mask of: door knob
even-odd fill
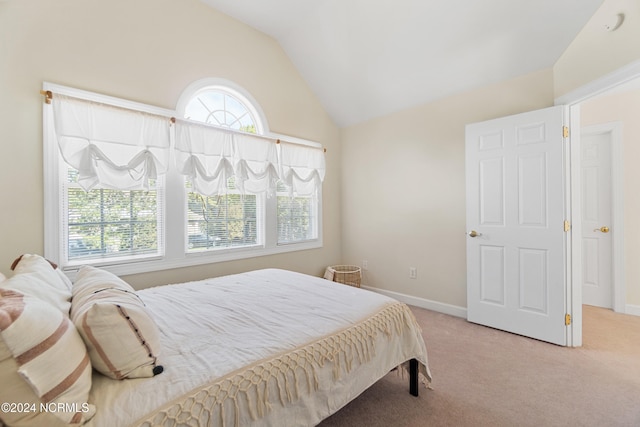
[[[608,233],[610,231],[609,227],[605,226],[600,227],[602,228],[598,228],[594,229],[594,233],[595,231],[599,231],[603,233]]]
[[[474,230],[471,230],[471,231],[467,233],[470,237],[476,237],[482,235],[482,233],[480,233]]]

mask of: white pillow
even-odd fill
[[[16,290],[21,293],[36,297],[52,305],[62,311],[67,316],[69,316],[70,304],[72,293],[72,285],[70,280],[57,268],[53,266],[50,262],[38,255],[24,254],[13,265],[14,273],[12,277],[0,283],[0,288]]]
[[[0,289],[0,385],[0,402],[5,403],[23,405],[21,410],[15,412],[7,411],[0,412],[0,419],[9,426],[46,426],[76,424],[83,424],[95,414],[95,406],[88,403],[92,369],[85,345],[68,317],[51,305],[32,296],[7,289]],[[49,411],[44,410],[41,404],[54,409]]]
[[[80,333],[87,347],[94,368],[105,375],[115,379],[151,377],[162,372],[164,368],[157,362],[161,347],[157,326],[146,310],[143,303],[133,288],[121,279],[109,272],[89,266],[80,268],[73,286],[73,295],[71,311],[71,319]]]

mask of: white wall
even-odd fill
[[[189,280],[263,267],[280,267],[320,275],[326,266],[340,261],[340,155],[339,132],[278,44],[272,39],[216,11],[197,0],[12,0],[0,3],[0,118],[3,131],[0,144],[0,272],[8,275],[11,262],[22,253],[43,253],[42,101],[39,93],[43,80],[171,109],[175,108],[181,92],[192,82],[207,77],[218,77],[231,80],[243,87],[258,101],[265,113],[272,131],[317,141],[327,147],[327,176],[324,187],[324,248],[316,250],[127,277],[137,287]]]
[[[344,262],[360,265],[363,259],[369,262],[363,280],[366,285],[466,308],[465,168],[465,125],[471,123],[546,107],[553,105],[553,72],[549,69],[445,99],[347,128],[342,131],[342,163],[343,171],[342,216],[343,220],[342,245]],[[409,267],[417,267],[417,279],[408,279]]]
[[[640,222],[636,219],[640,218],[640,195],[637,190],[640,179],[640,170],[637,166],[640,156],[640,90],[635,90],[603,97],[599,97],[581,104],[581,125],[586,126],[614,122],[622,122],[623,153],[624,209],[624,228],[625,274],[627,293],[625,303],[640,306],[640,263],[636,260],[640,260]]]

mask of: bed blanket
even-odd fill
[[[393,368],[412,358],[418,359],[422,380],[427,385],[431,379],[425,345],[415,318],[407,306],[383,295],[284,270],[269,269],[195,282],[151,288],[138,292],[159,327],[164,350],[161,362],[165,367],[165,372],[153,378],[117,381],[95,374],[90,401],[97,403],[97,414],[88,424],[93,426],[122,425],[167,426],[189,425],[210,426],[312,426],[341,408]]]

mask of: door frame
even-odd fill
[[[595,135],[610,134],[611,142],[610,146],[611,158],[611,254],[612,270],[611,282],[612,288],[612,307],[615,312],[625,313],[625,301],[626,291],[624,261],[624,207],[623,153],[622,122],[610,122],[580,128],[580,134],[574,147],[579,154],[581,147],[580,138],[584,135]],[[582,175],[577,173],[579,178],[576,187],[580,189],[582,182]],[[578,163],[575,167],[580,170],[582,165]],[[580,277],[583,272],[580,268]],[[579,162],[581,156],[577,156]]]
[[[568,213],[572,226],[571,241],[567,254],[569,262],[567,266],[567,311],[571,316],[571,323],[567,329],[567,345],[575,347],[582,346],[582,292],[581,261],[582,257],[580,239],[582,228],[580,210],[579,184],[580,180],[579,156],[580,112],[580,103],[615,87],[640,77],[640,59],[629,64],[555,99],[554,105],[564,105],[570,128],[574,130],[569,137],[569,149],[570,154],[567,159],[567,176],[568,186],[566,198]],[[622,299],[626,295],[617,295]],[[576,145],[575,150],[572,145]]]

